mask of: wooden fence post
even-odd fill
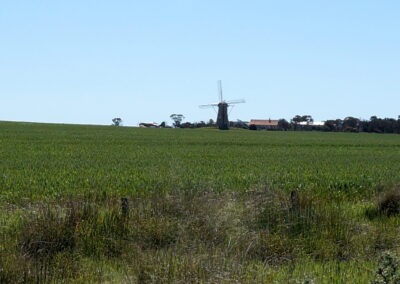
[[[122,199],[121,197],[121,210],[122,216],[127,217],[128,217],[129,213],[129,202],[128,198],[123,197]]]
[[[299,203],[298,198],[298,192],[294,190],[292,191],[291,192],[290,196],[291,208],[289,209],[293,210],[297,210],[299,204],[297,203]]]

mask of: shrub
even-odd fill
[[[398,187],[397,187],[386,193],[379,199],[378,206],[379,212],[388,216],[392,216],[396,215],[400,213],[400,188]]]
[[[394,255],[388,252],[386,252],[380,259],[379,261],[378,268],[375,273],[375,277],[373,281],[372,280],[372,284],[390,283],[391,284],[400,283],[400,271],[399,267],[400,263],[399,258]]]

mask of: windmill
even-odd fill
[[[217,124],[218,128],[221,130],[228,130],[229,128],[228,111],[228,107],[233,107],[233,105],[241,103],[245,103],[245,100],[241,99],[239,100],[235,100],[227,101],[223,100],[222,83],[220,79],[218,82],[219,101],[220,102],[206,105],[200,105],[200,108],[213,108],[218,107]]]

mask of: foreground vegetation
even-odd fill
[[[400,219],[397,215],[400,201],[400,139],[397,135],[297,132],[252,132],[241,130],[222,132],[211,129],[142,129],[107,127],[7,123],[0,123],[0,237],[0,282],[126,282],[155,283],[174,282],[185,283],[196,282],[227,283],[231,282],[298,283],[385,283],[399,277],[398,264],[399,247],[398,240]]]

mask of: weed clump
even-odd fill
[[[384,215],[391,216],[398,215],[400,212],[400,187],[397,187],[387,192],[379,199],[378,204],[378,209],[381,214],[386,214]]]
[[[28,221],[21,235],[20,247],[24,253],[31,257],[36,258],[51,257],[56,253],[68,250],[72,250],[75,246],[75,228],[76,224],[72,215],[66,216],[60,216],[49,208],[40,210],[41,212],[34,218]]]
[[[377,196],[375,201],[375,205],[368,207],[365,211],[365,215],[368,219],[372,220],[378,217],[392,217],[400,214],[400,187],[399,185],[387,190],[380,189],[382,192]]]
[[[395,283],[400,283],[400,261],[398,257],[388,252],[386,252],[380,259],[379,261],[378,268],[375,273],[375,277],[373,281],[371,282],[372,284]]]

